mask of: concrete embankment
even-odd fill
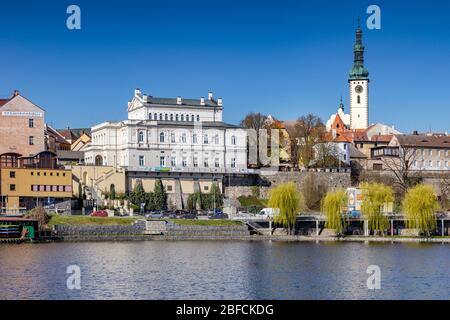
[[[131,225],[118,226],[98,225],[63,225],[55,226],[55,235],[60,241],[71,242],[96,241],[273,241],[296,242],[365,242],[394,243],[409,243],[413,242],[432,243],[450,243],[450,237],[435,237],[431,238],[413,237],[389,237],[369,236],[371,237],[357,236],[337,237],[330,235],[314,236],[316,235],[252,235],[246,225],[224,226],[210,226],[169,224],[161,234],[148,234],[146,228],[145,223],[138,223]]]

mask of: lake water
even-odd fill
[[[148,241],[142,242],[63,243],[10,245],[0,245],[0,299],[450,299],[450,246],[438,244],[375,244],[353,243],[316,243],[180,241]],[[69,265],[78,265],[81,270],[81,290],[68,290],[66,283],[68,276],[65,271]],[[366,282],[369,276],[366,272],[369,265],[378,265],[381,270],[381,290],[368,290]]]

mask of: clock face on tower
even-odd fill
[[[363,91],[363,87],[361,85],[357,85],[355,88],[355,91],[358,93],[362,93]]]

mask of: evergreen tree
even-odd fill
[[[141,180],[137,180],[132,192],[129,195],[129,201],[135,205],[140,206],[141,203],[146,203],[147,197],[147,196],[143,187],[142,182]]]
[[[157,179],[155,183],[155,187],[153,195],[153,203],[156,210],[165,210],[167,207],[167,194],[165,189],[162,183],[161,179]]]

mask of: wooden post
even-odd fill
[[[445,235],[444,220],[445,219],[441,219],[441,235],[444,236]]]
[[[319,220],[316,220],[316,236],[319,236]]]
[[[272,234],[272,221],[269,217],[269,230],[271,236]]]
[[[391,236],[395,235],[394,234],[394,223],[393,225],[394,221],[393,219],[390,220],[391,224]]]

